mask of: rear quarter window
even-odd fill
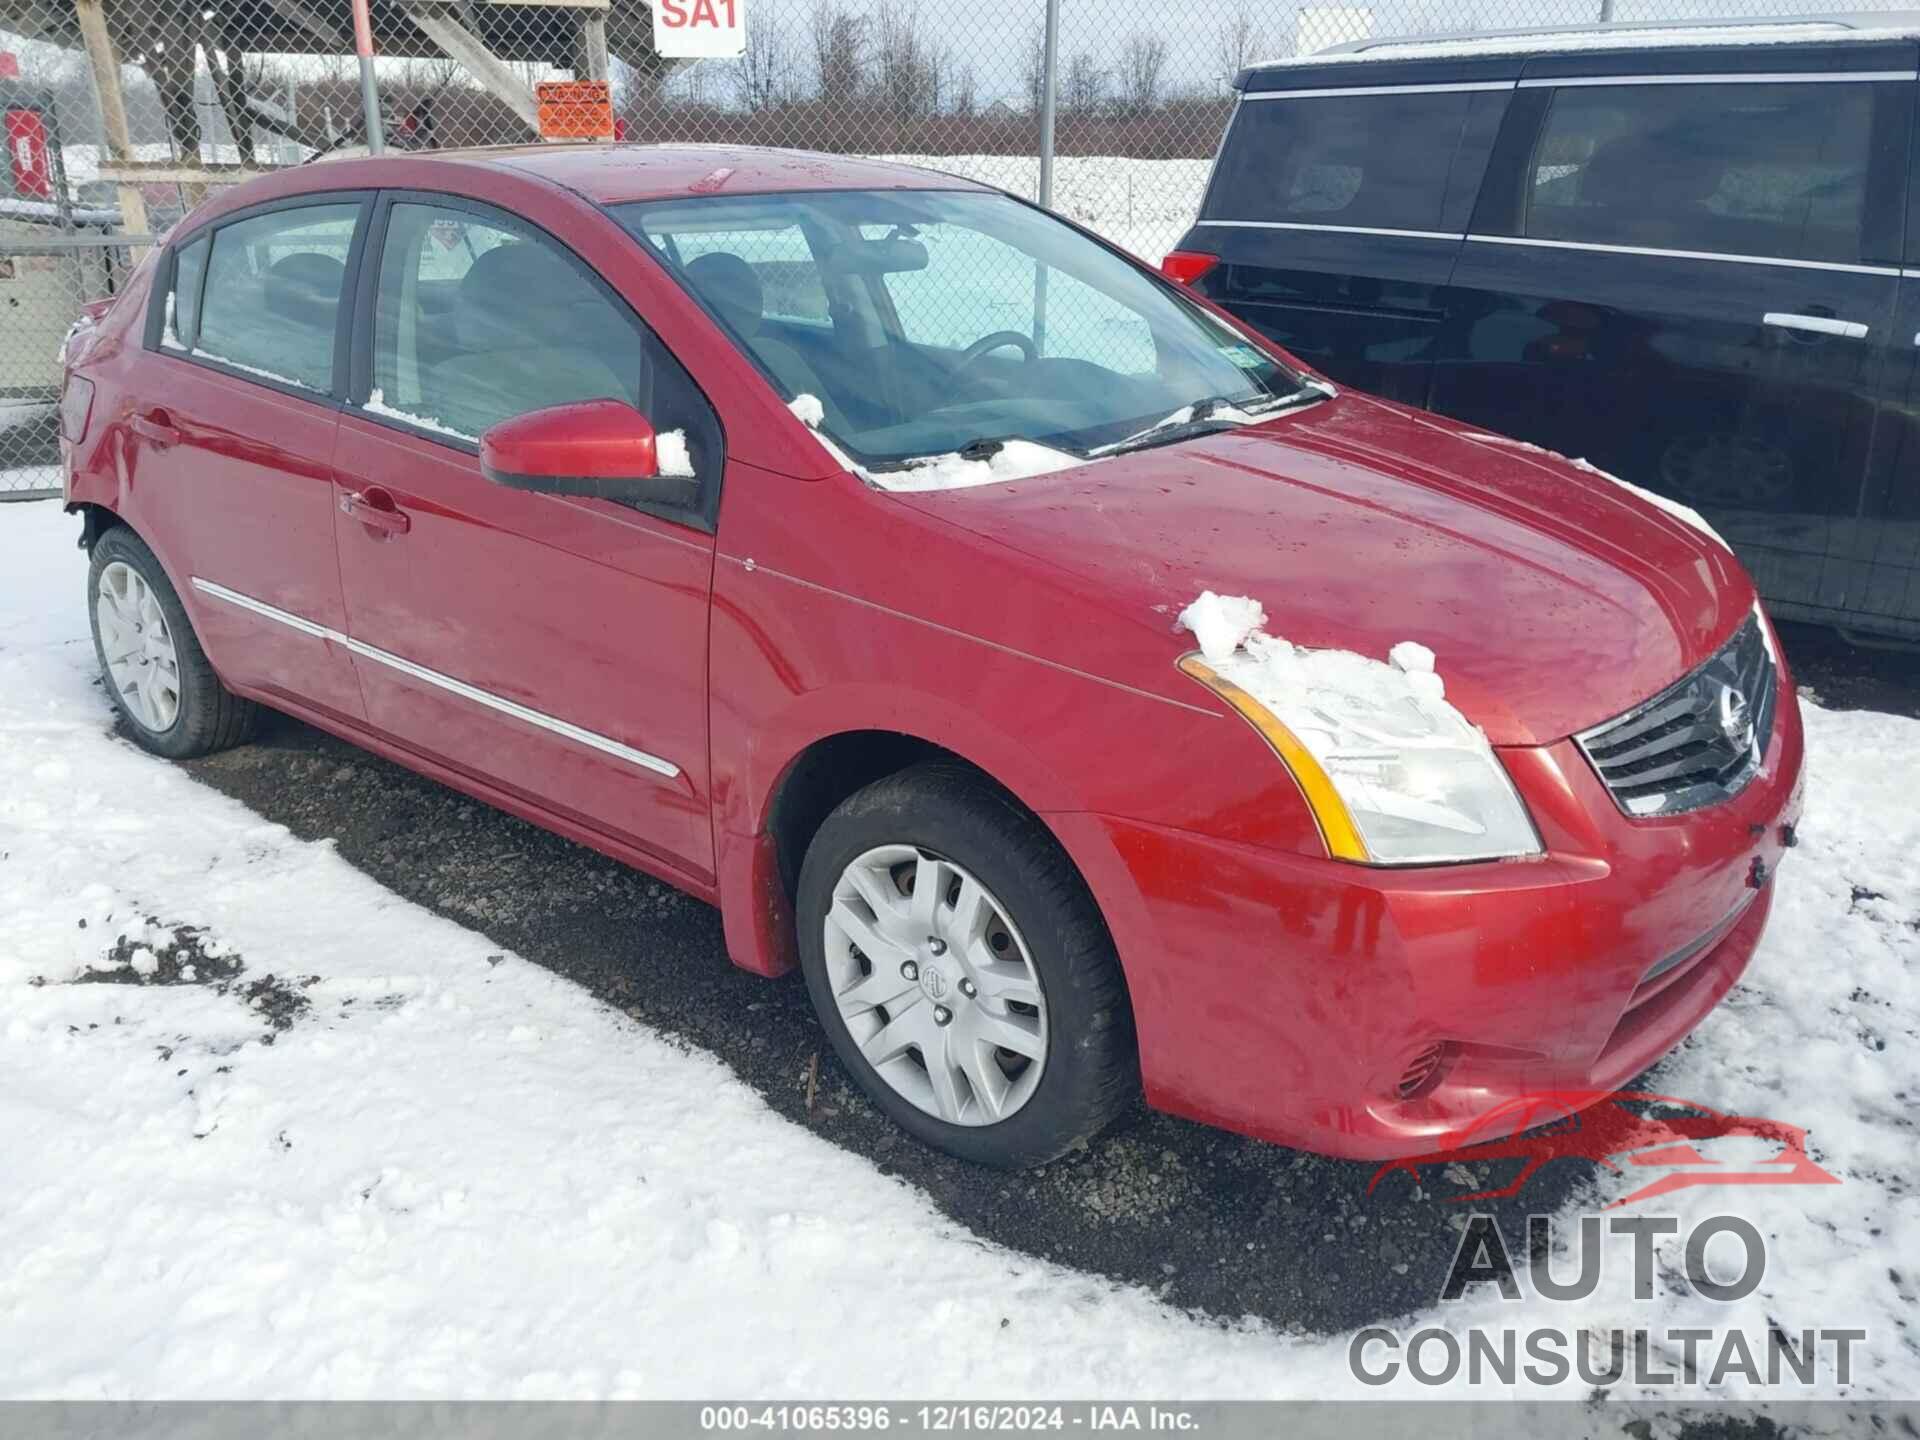
[[[1576,87],[1555,91],[1524,186],[1523,235],[1559,241],[1840,262],[1860,261],[1872,147],[1875,87],[1864,83],[1756,83]]]
[[[1414,92],[1404,94],[1247,98],[1238,109],[1220,157],[1202,215],[1206,219],[1435,231],[1461,228],[1445,223],[1449,181],[1478,92]]]

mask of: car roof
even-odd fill
[[[561,184],[600,205],[650,199],[814,190],[889,189],[988,189],[974,181],[900,163],[796,150],[727,145],[580,142],[537,144],[407,153],[403,159],[414,164],[441,162],[511,169]]]
[[[1499,81],[1527,75],[1630,74],[1689,65],[1703,71],[1809,72],[1825,68],[1841,71],[1892,67],[1911,71],[1920,37],[1920,11],[1892,11],[1725,21],[1687,20],[1387,37],[1354,41],[1306,55],[1256,62],[1236,75],[1236,89],[1250,93],[1361,85],[1426,83],[1437,80]],[[1765,47],[1765,64],[1756,64],[1751,51]]]

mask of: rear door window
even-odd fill
[[[354,202],[277,210],[222,226],[213,235],[196,333],[187,341],[193,354],[281,384],[324,393],[331,392],[342,291],[360,206]]]
[[[1455,91],[1245,99],[1239,107],[1209,190],[1203,218],[1441,232],[1450,173],[1475,93]]]
[[[1555,92],[1523,185],[1523,235],[1569,242],[1849,263],[1860,261],[1872,147],[1875,87],[1869,84],[1756,82],[1701,85],[1568,86]]]

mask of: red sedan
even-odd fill
[[[1382,1158],[1430,1151],[1518,1094],[1617,1088],[1676,1044],[1736,982],[1758,942],[1798,805],[1803,742],[1792,683],[1746,574],[1713,535],[1592,470],[1320,381],[1258,335],[1100,240],[1017,199],[952,177],[864,160],[702,147],[552,146],[325,162],[249,182],[201,205],[68,342],[62,414],[69,508],[83,514],[95,634],[109,693],[139,745],[178,758],[237,743],[269,705],[632,864],[719,906],[733,961],[768,976],[799,966],[836,1053],[877,1104],[926,1142],[988,1164],[1036,1164],[1097,1133],[1134,1102],[1336,1155]]]

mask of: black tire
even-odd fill
[[[176,591],[151,549],[132,531],[123,525],[108,529],[93,545],[88,581],[87,608],[104,687],[135,743],[152,753],[177,760],[201,756],[239,744],[250,736],[258,720],[258,706],[226,690],[207,659]],[[97,600],[102,573],[116,561],[135,571],[152,592],[165,619],[178,664],[178,708],[170,726],[155,730],[130,708],[110,673],[101,635]]]
[[[976,1163],[1010,1170],[1042,1164],[1097,1136],[1133,1107],[1139,1092],[1137,1049],[1130,1003],[1114,944],[1084,882],[1066,854],[1036,818],[979,773],[952,762],[926,762],[880,780],[849,797],[824,822],[809,846],[799,880],[796,910],[801,964],[813,1005],[838,1056],[868,1096],[902,1128],[932,1147]],[[978,1126],[950,1123],[920,1108],[890,1085],[863,1055],[834,1000],[825,954],[825,921],[841,874],[856,858],[877,847],[898,844],[926,850],[964,867],[994,894],[1029,950],[1046,1003],[1048,1038],[1045,1066],[1028,1100],[1004,1120]]]

